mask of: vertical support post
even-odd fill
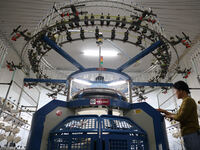
[[[70,80],[69,81],[67,80],[66,79],[65,87],[65,91],[67,95],[65,96],[67,96],[66,101],[68,101],[68,95],[69,87],[68,89],[69,84]]]
[[[21,101],[23,90],[24,92],[24,83],[21,88],[20,94],[17,104],[17,110],[19,107],[19,105]]]
[[[71,90],[72,82],[72,78],[69,79],[68,88],[67,101],[69,101],[71,97],[70,94],[71,96]]]
[[[38,110],[38,106],[40,98],[41,92],[36,88],[38,87],[35,87],[39,93],[36,106],[36,112]]]
[[[99,45],[98,44],[99,48],[99,68],[102,68],[101,61],[101,46]]]
[[[132,81],[130,79],[128,82],[128,86],[129,90],[128,88],[129,92],[129,100],[131,104],[132,102]]]
[[[38,106],[40,98],[41,93],[39,91],[39,94],[36,107],[36,112],[38,110]]]
[[[161,92],[161,90],[157,95],[158,107],[159,108],[160,108],[159,95]]]

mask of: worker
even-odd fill
[[[200,99],[198,102],[197,110],[198,108],[198,116],[200,119]]]
[[[197,110],[197,106],[194,100],[190,97],[190,93],[188,85],[183,81],[179,81],[174,84],[173,85],[177,99],[181,99],[183,100],[179,110],[178,110],[177,114],[174,114],[162,109],[158,109],[160,112],[165,114],[165,117],[176,120],[176,121],[180,122],[181,134],[183,138],[184,144],[186,150],[199,150],[200,148],[200,130],[199,126]]]

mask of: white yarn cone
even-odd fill
[[[14,140],[14,135],[9,135],[11,136],[7,136],[6,140],[8,141],[6,142],[10,142]]]
[[[0,141],[4,141],[2,140],[6,139],[6,135],[4,134],[0,134]]]
[[[10,109],[11,105],[11,103],[7,101],[5,105],[5,109],[7,110]]]
[[[5,131],[7,132],[11,132],[13,130],[12,126],[5,126]]]
[[[4,123],[0,123],[0,129],[4,129],[5,126]]]
[[[11,112],[12,113],[19,113],[19,112],[18,108],[17,110],[12,109]]]
[[[21,137],[17,136],[19,137],[14,138],[14,143],[17,143],[21,141]]]
[[[12,120],[13,118],[14,117],[8,115],[4,117],[4,121],[8,122]]]
[[[19,133],[20,129],[16,127],[17,128],[14,128],[12,132],[14,133],[12,134],[16,134]]]
[[[1,103],[2,106],[5,101],[5,99],[1,97],[0,103]]]

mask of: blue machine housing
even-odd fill
[[[98,147],[99,150],[104,149],[109,149],[110,145],[113,145],[113,150],[136,149],[140,145],[142,150],[148,150],[148,142],[147,133],[139,125],[129,118],[125,117],[102,115],[104,116],[90,115],[85,115],[83,116],[69,116],[65,118],[61,121],[49,132],[48,140],[48,150],[52,150],[75,149],[85,149],[80,147],[80,143],[84,144],[92,143],[90,148],[84,148],[87,149],[93,149],[93,147]],[[74,109],[82,107],[91,107],[89,98],[84,100],[79,100],[67,102],[56,100],[52,101],[43,107],[34,114],[30,133],[26,150],[40,150],[42,142],[43,133],[46,127],[44,126],[47,115],[54,110],[59,107],[68,108]],[[129,111],[135,109],[141,109],[152,118],[154,127],[156,146],[156,150],[160,150],[159,145],[161,144],[163,150],[169,150],[165,127],[164,118],[161,114],[152,107],[146,103],[141,103],[131,104],[124,101],[114,100],[111,99],[109,107],[123,109],[125,113],[125,111]],[[73,127],[66,126],[68,121],[75,122],[76,125],[82,121],[86,120],[90,121],[92,119],[97,123],[93,128]],[[107,120],[112,128],[107,128],[104,122]],[[59,144],[63,145],[63,149],[60,147],[54,147]],[[81,139],[77,139],[77,133],[80,138]],[[120,126],[120,124],[124,124],[124,126]],[[69,147],[72,143],[73,147]],[[138,144],[137,140],[141,141]],[[90,138],[86,140],[83,138]],[[115,125],[117,121],[118,125]],[[58,142],[62,140],[64,142]],[[69,145],[65,144],[69,142]],[[115,146],[118,145],[118,148]],[[124,145],[121,147],[119,146]]]

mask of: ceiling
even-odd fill
[[[59,2],[55,0],[4,0],[6,1],[0,0],[0,37],[3,38],[6,44],[10,49],[6,60],[13,60],[17,62],[16,55],[20,56],[23,45],[24,46],[25,42],[21,39],[16,42],[10,41],[11,37],[10,34],[14,27],[15,29],[18,25],[22,25],[24,29],[29,29],[29,31],[33,31],[41,19],[47,14],[54,4],[54,2]],[[142,6],[149,7],[157,14],[160,24],[165,30],[167,37],[176,35],[181,35],[182,30],[183,31],[188,34],[193,42],[194,43],[199,39],[200,35],[200,1],[196,0],[138,0],[133,1],[127,0],[121,0],[122,2],[126,2],[130,4],[137,4]],[[87,68],[92,67],[98,67],[98,58],[92,57],[88,57],[83,55],[83,51],[87,49],[99,49],[95,41],[96,40],[86,40],[82,41],[68,43],[63,45],[63,49],[67,52],[80,63]],[[104,57],[104,62],[103,66],[109,68],[116,68],[120,66],[126,62],[126,61],[140,52],[140,49],[129,44],[118,41],[112,41],[119,49],[114,48],[112,44],[109,41],[105,40],[102,46],[102,51],[106,49],[112,49],[115,51],[123,50],[124,52],[119,54],[117,57],[109,58]],[[59,70],[73,71],[77,69],[62,57],[54,51],[50,51],[44,58],[54,67]],[[143,59],[139,61],[134,65],[125,70],[127,72],[142,72],[150,66],[150,62],[154,59],[153,56],[149,55]],[[98,10],[92,7],[82,8],[82,10],[86,10],[91,13],[91,12],[98,13],[104,12],[104,14],[110,13],[114,13],[119,14],[122,16],[127,15],[123,10],[111,9],[117,12],[110,12],[111,10],[109,6],[104,8],[102,7]],[[178,51],[180,56],[185,50],[184,46],[178,47]],[[173,52],[173,62],[177,59]],[[94,0],[93,6],[100,3]],[[101,5],[106,5],[106,2],[101,2]],[[65,0],[59,0],[62,3],[67,1]],[[76,0],[72,2],[82,1],[84,0]],[[27,60],[24,55],[22,59]],[[99,30],[106,30],[104,28]]]

